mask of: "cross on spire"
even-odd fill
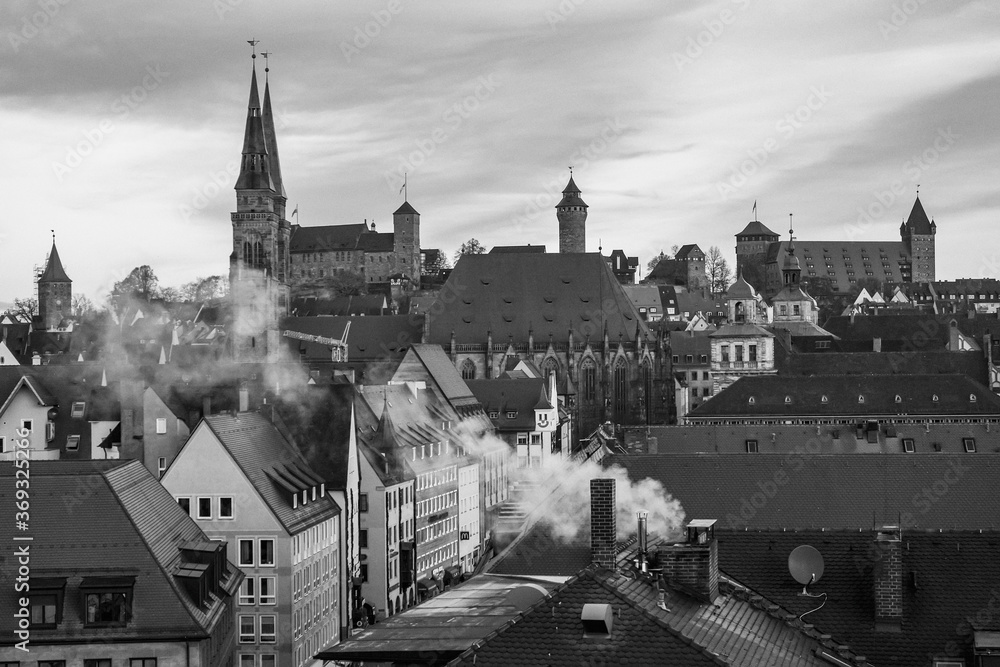
[[[251,45],[252,49],[252,59],[256,60],[256,46],[259,42],[259,40],[251,39],[252,40],[247,40],[247,43]]]
[[[262,52],[261,55],[264,58],[265,62],[265,78],[267,78],[267,74],[269,71],[268,61],[268,57],[273,53],[271,52]]]

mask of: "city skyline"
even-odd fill
[[[75,291],[98,301],[135,266],[149,263],[166,286],[228,271],[235,183],[251,70],[249,38],[267,58],[288,207],[305,226],[373,221],[387,232],[406,172],[408,199],[422,215],[422,246],[453,252],[470,236],[486,245],[539,244],[557,250],[556,205],[570,166],[589,206],[587,250],[621,248],[641,262],[676,244],[718,245],[732,261],[736,234],[754,215],[784,237],[793,212],[797,238],[894,241],[919,187],[925,209],[938,223],[938,278],[976,277],[1000,274],[1000,260],[980,240],[1000,197],[994,191],[1000,147],[984,112],[998,96],[999,11],[983,2],[885,3],[801,9],[792,3],[698,2],[682,10],[646,2],[607,4],[595,0],[506,4],[502,7],[428,6],[397,0],[350,8],[235,0],[142,7],[116,2],[37,1],[16,3],[6,11],[3,119],[10,132],[2,176],[15,195],[0,237],[7,251],[0,270],[0,302],[32,294],[31,267],[43,263],[53,229]],[[257,75],[264,79],[264,58],[256,58]]]

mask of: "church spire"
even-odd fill
[[[269,68],[268,59],[270,52],[262,52],[265,62],[265,89],[262,110],[262,120],[264,136],[274,190],[280,196],[286,196],[281,175],[280,164],[269,90],[269,80],[268,76]]]
[[[38,283],[68,283],[72,282],[66,273],[63,267],[59,256],[54,237],[52,246],[46,266],[45,270],[38,279]]]
[[[274,190],[268,156],[267,144],[264,130],[254,61],[251,82],[247,117],[241,161],[241,170],[235,186],[237,190],[246,189],[267,189]]]

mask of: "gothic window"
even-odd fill
[[[627,414],[629,402],[629,385],[628,368],[625,359],[619,358],[614,370],[614,411],[616,419],[620,422],[624,420]]]
[[[543,363],[542,368],[542,375],[547,380],[550,375],[555,374],[558,378],[558,373],[559,365],[557,360],[552,357],[547,357]]]
[[[649,423],[652,419],[653,376],[650,363],[647,361],[642,364],[642,376],[644,392],[645,408],[645,414],[646,422]],[[703,391],[707,397],[709,391],[707,388]]]
[[[592,358],[587,358],[581,364],[581,375],[582,391],[584,399],[588,401],[593,401],[596,397],[596,366]]]
[[[461,369],[461,375],[464,380],[468,380],[475,379],[476,375],[476,370],[475,363],[470,359],[466,359],[463,363]]]

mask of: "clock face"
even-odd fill
[[[58,308],[59,307],[62,305],[62,301],[59,299],[58,298],[55,302],[55,304]]]

